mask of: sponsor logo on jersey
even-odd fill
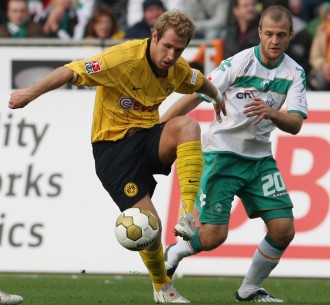
[[[161,103],[149,106],[146,106],[142,104],[130,97],[122,97],[121,99],[120,97],[119,103],[120,107],[125,110],[133,110],[143,112],[152,112],[158,109]]]
[[[136,196],[138,192],[138,188],[136,184],[131,182],[127,183],[124,187],[124,192],[128,197],[132,197]]]
[[[266,102],[265,102],[268,107],[272,108],[274,108],[272,107],[276,105],[276,101],[271,97],[267,97],[267,98]]]
[[[244,92],[239,92],[236,94],[236,98],[239,99],[243,99],[250,100],[254,98],[254,94],[253,91],[249,90],[245,90]]]
[[[128,110],[132,108],[133,102],[132,98],[128,97],[122,97],[119,101],[119,103],[120,107],[124,109],[124,110]]]
[[[93,61],[86,62],[85,65],[85,69],[88,74],[91,74],[96,73],[102,71],[101,65],[99,60],[91,60]]]

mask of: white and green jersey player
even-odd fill
[[[183,258],[204,251],[211,251],[224,243],[228,236],[230,212],[235,195],[241,198],[249,218],[261,217],[265,224],[267,231],[265,236],[257,246],[250,266],[236,294],[236,301],[267,302],[280,303],[284,301],[276,298],[260,286],[274,269],[295,235],[294,221],[291,200],[271,152],[270,134],[276,127],[287,133],[296,134],[300,131],[304,120],[307,116],[306,83],[304,70],[284,53],[288,46],[293,35],[293,24],[291,12],[282,5],[271,5],[262,11],[258,29],[260,40],[259,46],[245,50],[224,61],[208,76],[223,96],[223,100],[214,104],[215,118],[208,130],[203,136],[203,156],[204,166],[199,197],[195,203],[200,212],[200,226],[190,241],[179,240],[176,244],[168,246],[165,252],[165,258],[168,276],[172,276]],[[162,116],[162,120],[167,120],[175,116],[184,115],[199,105],[204,97],[193,94],[182,97]],[[286,105],[287,111],[279,110]],[[247,232],[246,236],[253,235],[253,232]],[[226,116],[221,118],[222,113]]]
[[[266,65],[262,62],[260,54],[260,45],[238,53],[234,56],[223,61],[208,77],[223,94],[225,104],[226,114],[220,124],[216,119],[211,123],[208,131],[203,134],[203,147],[204,171],[201,182],[201,189],[195,205],[200,212],[200,221],[203,223],[224,224],[229,222],[231,206],[235,194],[241,198],[248,215],[252,218],[261,217],[266,221],[273,218],[282,217],[292,217],[292,203],[272,155],[270,134],[277,127],[271,119],[263,119],[255,125],[256,116],[247,116],[245,112],[247,103],[251,102],[255,98],[259,98],[264,101],[267,107],[278,111],[285,105],[288,113],[297,113],[303,117],[307,118],[306,81],[304,70],[293,60],[288,56],[284,54],[276,65],[272,67]]]

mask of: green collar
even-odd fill
[[[254,53],[257,59],[260,63],[263,66],[268,69],[274,69],[278,67],[282,62],[285,56],[285,54],[283,53],[280,58],[276,65],[274,66],[270,66],[262,62],[262,60],[260,50],[260,45],[259,45],[254,48]]]

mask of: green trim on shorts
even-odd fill
[[[260,213],[260,217],[264,220],[262,221],[266,222],[272,219],[285,218],[294,218],[293,214],[292,207],[290,207],[286,208],[273,210],[261,211]]]

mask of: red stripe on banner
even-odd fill
[[[321,110],[319,111],[314,110],[308,112],[308,117],[304,123],[330,123],[330,111]],[[209,122],[213,121],[214,117],[214,113],[213,110],[205,109],[197,109],[195,110],[189,114],[189,116],[199,121],[200,122]]]

